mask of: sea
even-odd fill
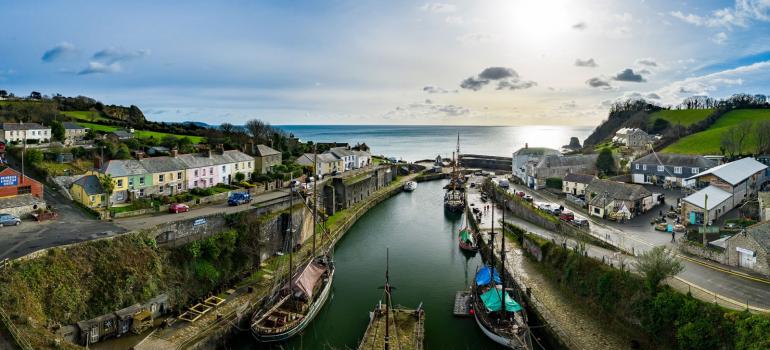
[[[348,143],[352,146],[358,143],[366,143],[370,148],[372,154],[385,156],[407,161],[414,161],[426,159],[434,159],[438,155],[450,158],[456,147],[458,135],[460,140],[460,151],[464,154],[478,154],[510,157],[513,152],[523,147],[527,144],[531,147],[546,147],[558,149],[569,143],[571,137],[578,137],[581,142],[593,131],[594,127],[584,126],[537,125],[517,126],[448,126],[422,125],[418,126],[406,125],[281,125],[275,126],[286,131],[303,141]]]

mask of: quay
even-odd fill
[[[472,294],[468,291],[458,291],[455,297],[453,313],[456,316],[467,317],[473,315],[470,313],[471,305],[470,307],[471,299]]]

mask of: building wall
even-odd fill
[[[584,183],[576,182],[563,181],[563,187],[562,189],[564,193],[567,193],[575,195],[585,195],[586,189],[588,185]]]
[[[215,185],[221,182],[220,174],[219,170],[221,166],[206,166],[204,167],[192,168],[186,170],[186,189],[201,188],[207,188]]]
[[[103,204],[102,198],[105,196],[103,194],[89,195],[86,193],[82,186],[78,184],[73,184],[70,190],[70,192],[74,200],[89,208],[96,208],[101,207]]]
[[[148,194],[171,195],[186,191],[184,175],[185,175],[185,170],[181,169],[168,172],[152,173],[153,186],[148,188]]]
[[[768,258],[768,252],[753,239],[749,234],[739,233],[730,238],[726,242],[726,247],[727,261],[729,265],[744,267],[766,276],[770,276],[770,268]],[[755,252],[753,267],[744,266],[741,257],[742,253],[736,248],[742,248],[743,250],[747,250]]]
[[[4,141],[16,141],[20,142],[24,140],[50,140],[51,136],[51,131],[49,127],[45,129],[17,130],[4,130],[3,134],[4,138]]]
[[[11,168],[7,168],[0,172],[0,177],[14,177],[16,184],[14,185],[0,186],[0,197],[6,197],[19,195],[19,189],[27,186],[31,187],[29,193],[38,198],[42,198],[44,189],[43,185],[39,182],[26,176],[22,180],[22,175]]]
[[[254,163],[254,169],[260,174],[264,174],[268,172],[274,166],[281,164],[282,160],[282,154],[278,154],[261,157],[256,155]]]

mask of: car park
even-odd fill
[[[172,213],[188,212],[190,209],[188,205],[181,203],[174,203],[170,205],[169,206],[169,212]]]

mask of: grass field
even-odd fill
[[[690,135],[665,148],[663,152],[669,153],[692,154],[720,154],[721,135],[725,130],[738,124],[745,120],[753,121],[770,120],[770,110],[756,109],[750,109],[746,110],[738,110],[732,111],[724,115],[720,118],[707,130]],[[753,135],[749,135],[743,147],[742,153],[751,153],[756,145],[756,141]]]
[[[195,136],[175,134],[166,133],[150,131],[138,130],[133,134],[139,138],[146,138],[153,137],[159,140],[168,135],[174,136],[179,138],[188,137],[193,143],[197,144],[202,142],[204,138],[200,136]],[[95,131],[105,132],[111,132],[119,129],[118,127],[84,122],[78,122],[79,125],[89,128]]]
[[[65,115],[75,119],[79,121],[90,122],[109,120],[101,116],[99,112],[95,111],[62,111],[61,113]]]
[[[651,114],[648,120],[650,126],[652,125],[656,119],[663,119],[669,121],[673,125],[681,125],[686,127],[702,120],[709,116],[713,111],[713,109],[694,109],[690,110],[663,110]]]

